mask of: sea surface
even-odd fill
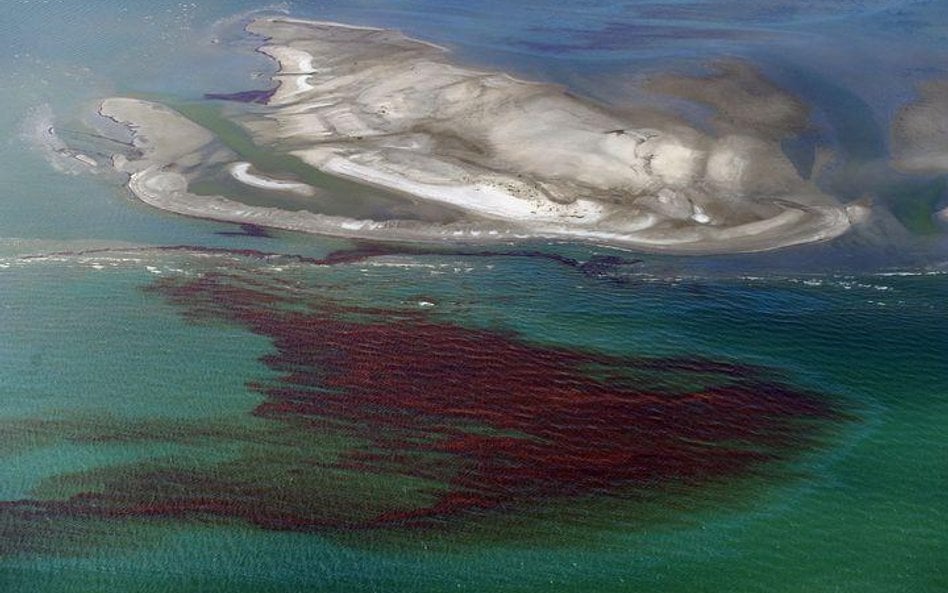
[[[141,2],[7,0],[0,9],[0,69],[0,484],[0,592],[597,591],[932,592],[948,590],[948,238],[933,212],[947,205],[944,177],[897,175],[889,165],[889,123],[919,82],[948,75],[948,3],[928,1],[497,1]],[[838,163],[821,186],[845,200],[872,196],[878,216],[873,228],[824,244],[754,255],[671,257],[588,245],[540,242],[483,247],[375,245],[188,219],[152,209],[130,197],[120,179],[63,157],[42,133],[52,125],[61,139],[82,146],[96,100],[118,93],[199,102],[204,94],[263,89],[274,69],[240,27],[254,13],[278,13],[396,29],[450,47],[461,61],[564,85],[577,94],[615,104],[660,100],[641,90],[641,80],[661,72],[699,73],[716,59],[744,59],[813,108],[813,143],[833,149]]]

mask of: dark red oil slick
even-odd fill
[[[307,530],[429,526],[581,496],[623,497],[633,491],[682,484],[696,485],[741,476],[814,444],[820,427],[841,417],[827,398],[792,386],[755,367],[698,358],[650,358],[620,357],[532,344],[512,334],[458,326],[413,312],[352,308],[313,299],[265,276],[237,273],[158,281],[149,290],[182,307],[191,319],[215,319],[237,324],[271,340],[276,350],[262,359],[280,379],[250,386],[265,398],[253,412],[257,417],[298,429],[301,442],[335,430],[355,443],[330,460],[302,460],[304,472],[348,472],[388,479],[422,479],[441,485],[407,503],[376,500],[358,518],[325,502],[327,484],[301,490],[209,472],[162,469],[110,481],[106,488],[54,503],[41,503],[46,512],[98,516],[217,516],[241,519],[266,528]]]
[[[681,481],[695,483],[739,474],[807,443],[807,422],[836,417],[828,403],[817,395],[764,379],[759,369],[701,359],[628,359],[529,344],[512,335],[432,321],[416,313],[356,310],[331,305],[299,303],[292,294],[231,278],[207,276],[195,282],[160,282],[153,289],[192,312],[217,315],[272,339],[277,351],[263,360],[283,376],[276,385],[255,385],[267,398],[254,412],[260,417],[285,422],[305,421],[312,430],[341,426],[370,445],[348,451],[337,463],[341,467],[370,473],[422,477],[447,484],[433,504],[379,513],[365,525],[409,525],[474,511],[511,509],[560,497],[619,494],[625,489]],[[702,376],[703,388],[663,392],[635,384],[634,372]],[[256,512],[249,519],[275,528],[311,528],[304,517],[265,517]],[[245,515],[224,493],[220,500],[193,501],[195,510]]]

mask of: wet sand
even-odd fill
[[[449,50],[387,30],[278,18],[253,20],[247,30],[268,40],[259,50],[279,61],[278,86],[266,106],[239,118],[259,145],[287,151],[318,170],[463,211],[467,219],[463,223],[436,224],[413,221],[374,221],[249,206],[220,196],[197,196],[187,191],[190,168],[209,156],[214,135],[169,109],[133,99],[108,99],[100,112],[133,128],[139,153],[130,159],[118,157],[114,165],[130,175],[129,187],[137,197],[156,207],[186,215],[316,233],[398,240],[504,240],[528,238],[577,239],[657,251],[696,253],[755,251],[830,239],[844,233],[851,224],[846,208],[800,177],[780,150],[776,132],[729,118],[730,125],[715,136],[668,118],[632,117],[571,95],[562,88],[452,64]],[[249,175],[239,160],[219,150],[212,157],[228,164],[243,182],[276,191],[306,191],[303,185]],[[793,99],[767,87],[778,100],[781,130],[806,123]],[[713,88],[719,96],[748,84],[728,85],[726,76],[754,77],[754,72],[739,70],[722,73]]]

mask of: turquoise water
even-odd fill
[[[689,486],[676,483],[636,496],[551,497],[516,512],[452,517],[441,528],[281,531],[218,515],[114,516],[5,505],[0,510],[0,590],[7,591],[852,591],[940,591],[948,588],[948,438],[948,383],[944,228],[907,230],[895,221],[888,232],[769,254],[703,258],[671,258],[559,243],[506,246],[496,251],[533,250],[585,260],[600,254],[640,258],[640,263],[592,274],[542,257],[405,253],[328,266],[197,249],[246,249],[320,257],[352,246],[345,241],[277,232],[270,238],[226,235],[234,226],[167,215],[133,201],[114,178],[59,172],[23,138],[24,124],[46,104],[59,127],[81,129],[83,108],[105,95],[132,91],[196,100],[204,93],[259,89],[270,66],[239,33],[240,12],[260,8],[255,2],[148,2],[115,9],[113,2],[17,2],[2,7],[0,29],[8,43],[0,64],[7,76],[2,95],[0,170],[0,501],[61,501],[79,493],[106,491],[144,470],[212,471],[222,481],[239,469],[265,486],[279,468],[335,458],[354,437],[333,429],[302,434],[254,411],[266,397],[253,386],[278,380],[280,373],[260,358],[279,352],[271,335],[215,314],[196,323],[191,310],[154,288],[161,280],[186,284],[206,273],[293,284],[314,308],[332,302],[393,318],[420,313],[431,323],[508,335],[535,348],[554,346],[619,357],[691,357],[753,365],[826,402],[842,414],[806,443],[751,471]],[[886,209],[914,211],[915,200],[945,206],[926,192],[938,179],[909,179],[920,191],[907,191],[885,166],[888,119],[911,94],[911,82],[946,73],[948,53],[941,33],[948,18],[939,3],[880,1],[825,8],[820,3],[790,2],[768,10],[738,2],[518,3],[515,7],[487,2],[288,3],[293,15],[395,27],[455,48],[462,59],[563,83],[608,101],[628,94],[643,73],[689,68],[713,56],[745,56],[813,106],[821,137],[847,161],[825,185],[847,197],[877,190]],[[320,468],[328,475],[315,493],[343,509],[427,496],[402,475]],[[867,73],[864,49],[878,47],[876,65]],[[178,245],[196,248],[164,252],[150,247]]]

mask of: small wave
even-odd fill
[[[898,271],[880,272],[873,274],[874,276],[885,277],[906,277],[929,276],[938,276],[948,274],[948,270],[924,270],[922,271]]]

